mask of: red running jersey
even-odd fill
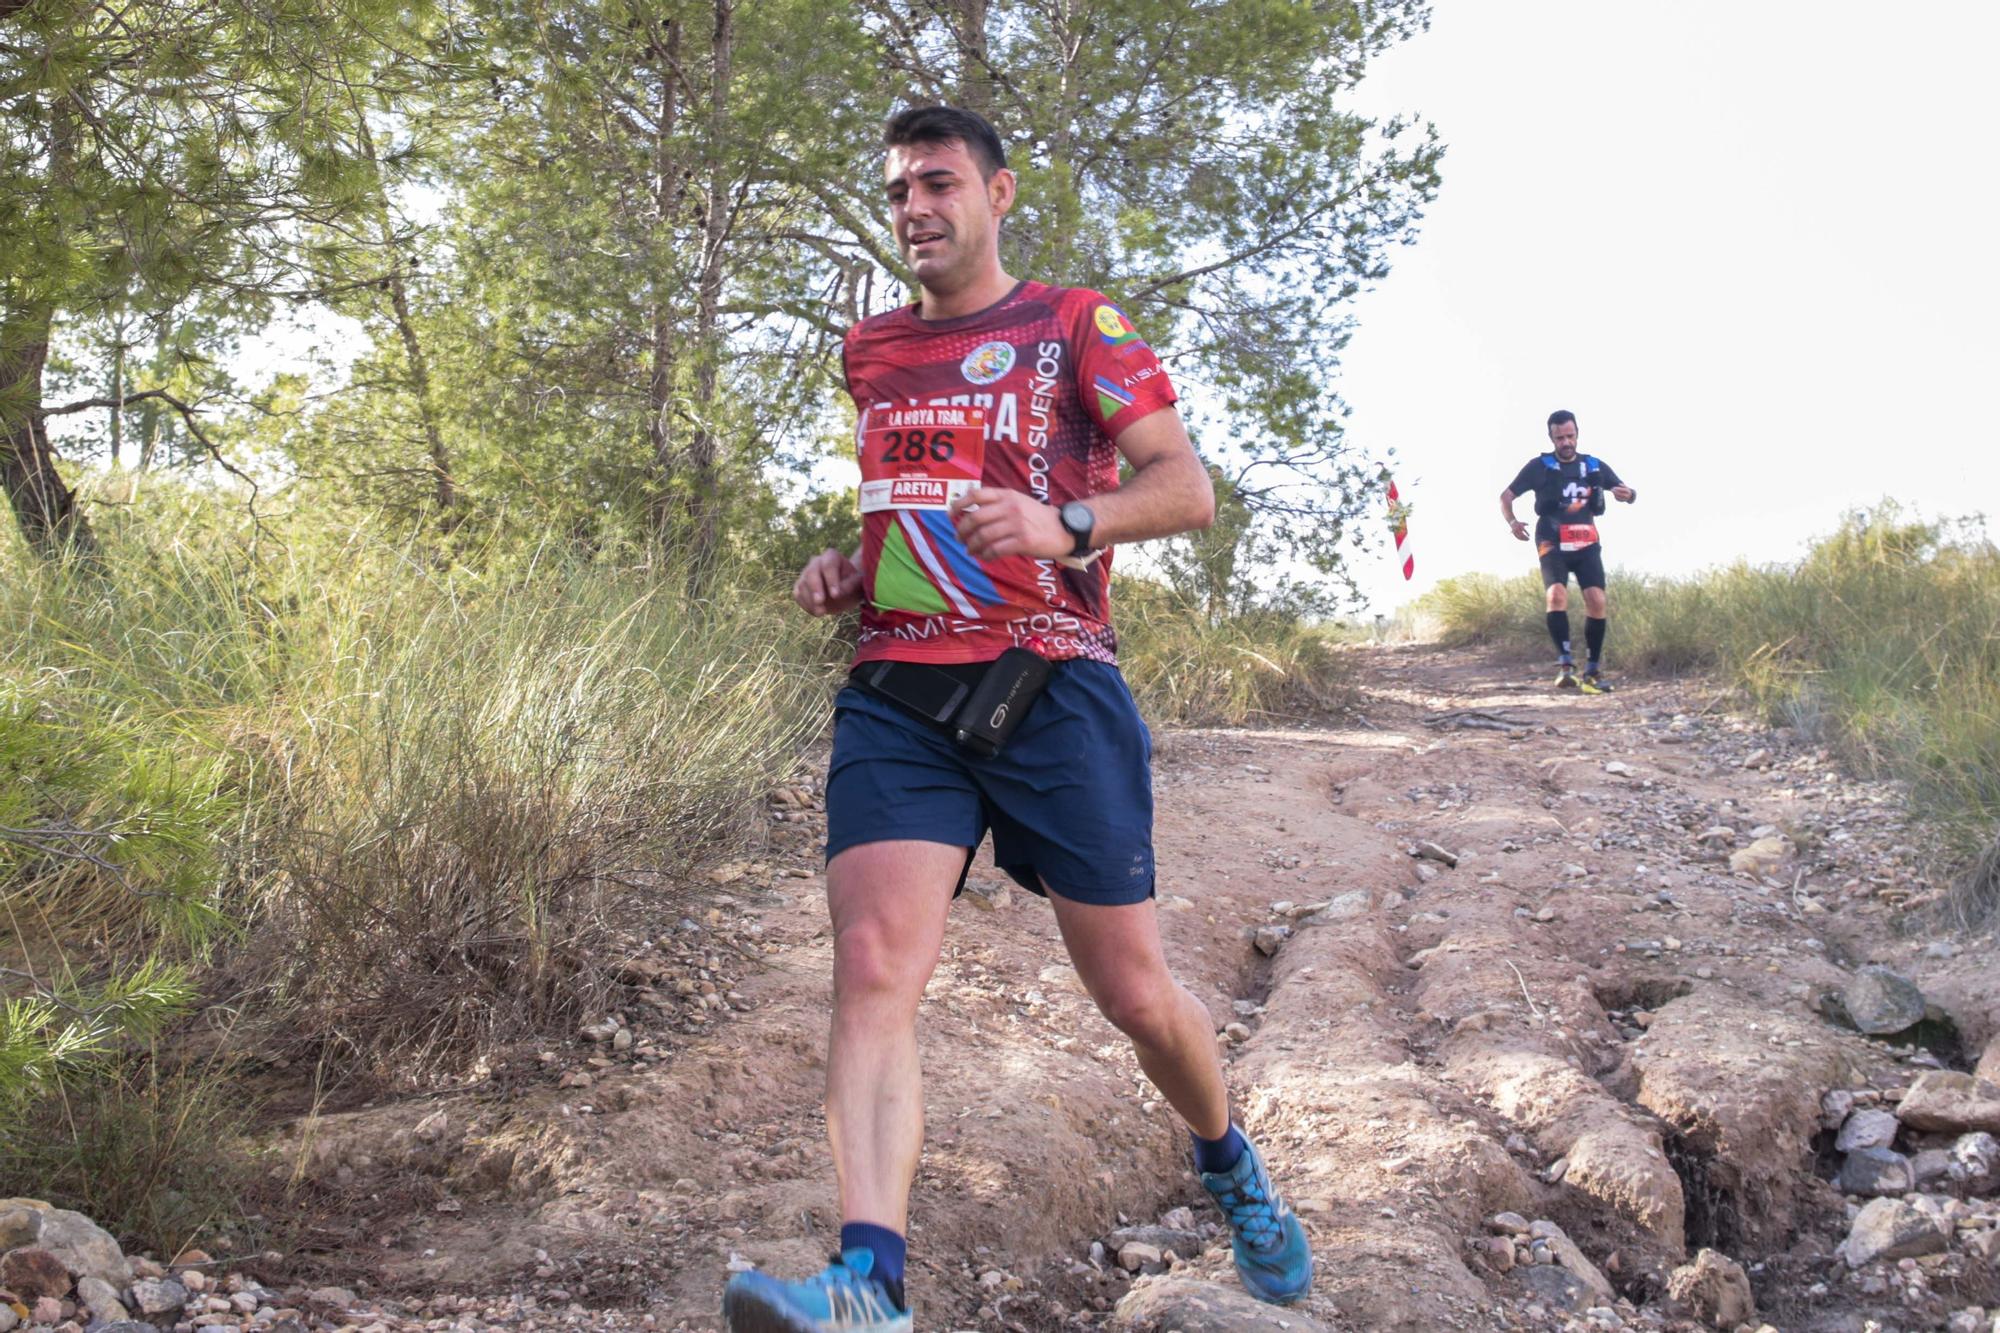
[[[993,307],[963,318],[925,322],[909,306],[863,321],[848,332],[843,353],[847,386],[858,411],[857,446],[862,465],[864,599],[856,663],[880,658],[953,664],[991,660],[1012,644],[1026,646],[1053,660],[1084,658],[1115,663],[1116,638],[1109,622],[1109,552],[1082,571],[1035,556],[976,560],[957,537],[947,505],[975,485],[1019,491],[1053,506],[1114,490],[1119,481],[1114,437],[1133,421],[1176,402],[1176,394],[1157,358],[1119,308],[1098,292],[1023,282]]]

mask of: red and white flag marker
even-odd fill
[[[1381,477],[1387,484],[1387,498],[1397,554],[1405,581],[1413,580],[1414,568],[1413,549],[1409,543],[1407,521],[1408,509],[1401,501],[1398,489],[1393,479],[1385,470]]]

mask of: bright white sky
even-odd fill
[[[1678,574],[1736,559],[1788,560],[1850,508],[1891,496],[1936,517],[1970,514],[2000,498],[2000,437],[1992,406],[2000,375],[2000,88],[1990,66],[2000,42],[2000,3],[1942,0],[1893,9],[1845,0],[1527,0],[1437,0],[1432,30],[1381,58],[1356,96],[1364,114],[1414,113],[1435,123],[1446,146],[1442,189],[1414,247],[1397,253],[1392,274],[1361,300],[1340,389],[1352,407],[1351,438],[1373,450],[1394,447],[1417,560],[1417,581],[1404,585],[1385,548],[1356,568],[1378,612],[1458,572],[1521,573],[1533,559],[1503,528],[1496,497],[1522,463],[1546,446],[1545,417],[1560,406],[1578,414],[1583,451],[1601,456],[1641,491],[1637,506],[1612,505],[1603,530],[1612,567]]]

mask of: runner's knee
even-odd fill
[[[905,938],[886,921],[870,918],[844,924],[835,935],[834,984],[836,1002],[905,1001],[914,1009],[932,970],[933,961],[913,955]]]
[[[1600,588],[1588,588],[1583,590],[1583,595],[1587,613],[1594,618],[1601,618],[1605,615],[1607,603],[1605,591]]]
[[[1546,592],[1546,606],[1548,611],[1564,611],[1568,609],[1567,590],[1566,585],[1550,584]]]
[[[1102,988],[1096,1002],[1105,1018],[1122,1033],[1142,1045],[1166,1045],[1172,1037],[1178,1009],[1178,990],[1171,982],[1149,981],[1141,983],[1121,983]]]

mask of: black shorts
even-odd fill
[[[1544,586],[1567,585],[1570,576],[1574,575],[1580,589],[1605,588],[1606,582],[1600,544],[1595,543],[1578,551],[1564,553],[1555,542],[1540,543],[1540,566]]]

